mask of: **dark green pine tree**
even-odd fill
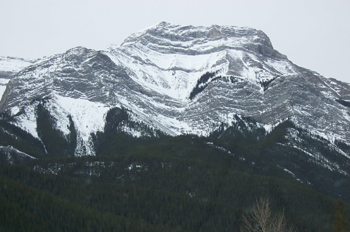
[[[346,218],[346,212],[344,208],[344,203],[339,198],[336,208],[336,212],[334,222],[334,231],[337,232],[349,232],[349,224]]]

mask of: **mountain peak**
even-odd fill
[[[165,21],[162,21],[158,23],[153,27],[168,27],[175,26],[175,25]]]
[[[255,53],[261,55],[281,59],[287,59],[287,56],[281,54],[274,49],[270,40],[266,34],[262,31],[247,27],[227,26],[212,25],[208,27],[202,26],[194,26],[190,25],[184,26],[171,24],[166,22],[161,22],[153,26],[145,29],[130,36],[119,46],[111,46],[109,50],[121,49],[128,48],[135,46],[139,48],[143,46],[160,53],[167,53],[171,52],[179,54],[195,55],[206,54],[216,51],[231,49],[243,49],[251,53]]]
[[[228,26],[212,25],[208,27],[202,26],[180,25],[173,24],[163,21],[151,27],[149,27],[139,32],[132,35],[131,38],[140,36],[149,35],[157,36],[166,38],[174,41],[178,40],[182,41],[186,41],[196,39],[218,39],[234,37],[259,37],[265,40],[269,40],[266,34],[261,31],[252,28],[246,27]]]

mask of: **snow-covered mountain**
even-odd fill
[[[103,51],[97,51],[81,47],[73,48],[64,53],[45,58],[30,64],[24,62],[21,70],[11,77],[0,103],[0,111],[10,119],[9,123],[29,133],[47,148],[40,124],[42,115],[47,111],[54,129],[60,132],[63,138],[70,143],[74,137],[74,156],[95,155],[94,135],[105,130],[108,114],[116,110],[121,109],[127,112],[129,121],[134,122],[132,127],[127,122],[119,123],[115,129],[126,132],[136,137],[147,136],[156,136],[161,133],[173,136],[184,134],[207,136],[219,130],[223,131],[244,121],[248,130],[252,127],[242,119],[249,118],[255,122],[254,129],[264,129],[266,135],[283,122],[292,122],[298,129],[289,129],[285,136],[289,143],[282,145],[294,148],[319,165],[346,175],[350,172],[349,164],[350,152],[350,84],[333,79],[328,79],[315,72],[295,65],[284,55],[275,50],[266,34],[261,31],[249,28],[216,25],[208,27],[180,26],[162,22],[155,26],[129,36],[120,46],[113,45]],[[332,159],[307,143],[305,132],[311,138],[320,142],[343,158]],[[6,71],[8,67],[1,64],[0,70]]]

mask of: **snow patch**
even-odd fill
[[[101,103],[96,102],[92,102],[84,99],[77,99],[56,95],[56,101],[61,108],[68,114],[62,115],[65,119],[69,115],[71,116],[78,136],[77,147],[75,153],[76,156],[89,155],[95,155],[91,134],[95,134],[99,131],[103,131],[105,123],[105,118],[106,114],[110,108]]]
[[[281,119],[276,122],[271,124],[260,124],[265,130],[267,134],[271,133],[278,125],[288,120],[289,119]]]
[[[293,75],[298,73],[291,67],[293,67],[290,63],[289,61],[285,60],[280,60],[268,59],[265,63],[276,70],[277,71],[282,75]]]
[[[6,89],[6,86],[0,85],[0,101],[2,97],[2,96]]]
[[[15,118],[17,119],[13,124],[20,128],[29,133],[34,137],[41,141],[41,140],[38,135],[37,131],[36,114],[35,110],[37,105],[38,104],[34,104],[27,106],[24,111],[25,112],[21,114],[17,117]],[[15,107],[11,110],[12,116],[15,111],[17,113],[19,109],[18,107]]]
[[[213,142],[207,142],[206,144],[217,149],[227,153],[228,154],[234,156],[234,154],[230,151],[220,146],[215,145]]]
[[[0,78],[0,101],[2,97],[2,96],[6,89],[6,85],[8,84],[9,80],[9,79]],[[1,72],[1,68],[0,70]]]
[[[32,159],[36,159],[36,158],[32,156],[17,149],[10,145],[6,146],[1,146],[0,144],[0,150],[7,152],[15,152],[19,155],[31,158]]]

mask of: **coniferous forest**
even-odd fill
[[[25,150],[40,154],[37,159],[24,160],[8,163],[3,152],[0,173],[0,231],[240,231],[243,216],[251,215],[255,201],[260,197],[269,198],[271,205],[271,210],[276,213],[284,213],[287,225],[293,225],[296,231],[315,232],[335,231],[335,216],[341,221],[348,221],[349,203],[349,196],[344,196],[341,206],[341,212],[337,208],[338,197],[332,194],[328,188],[315,189],[307,184],[303,183],[275,165],[274,160],[281,156],[280,151],[274,148],[274,144],[283,142],[283,135],[287,127],[293,127],[290,122],[282,124],[266,137],[262,138],[263,132],[256,131],[251,135],[244,134],[232,136],[227,132],[218,131],[209,137],[202,137],[187,135],[172,137],[164,135],[136,138],[122,132],[107,134],[97,134],[94,141],[97,148],[96,157],[77,157],[69,156],[69,144],[64,149],[65,153],[60,156],[54,142],[50,148],[53,154],[42,154],[39,147],[34,141],[23,145]],[[11,142],[6,134],[0,134],[2,139]],[[17,138],[23,138],[27,135],[20,131]],[[42,134],[49,127],[42,126]],[[348,190],[345,184],[344,193]]]

